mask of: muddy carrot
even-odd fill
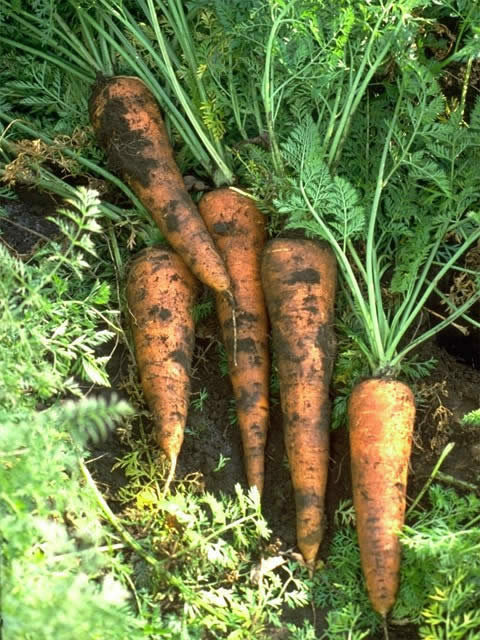
[[[120,173],[148,210],[171,246],[179,253],[193,273],[204,283],[216,291],[231,295],[231,284],[228,274],[199,213],[184,185],[183,179],[174,158],[173,152],[159,108],[153,96],[147,87],[139,78],[127,76],[117,76],[109,78],[103,78],[96,83],[89,102],[90,119],[100,145],[106,150],[110,168]]]
[[[296,520],[297,544],[309,569],[313,572],[316,556],[323,536],[325,523],[324,506],[328,470],[330,413],[329,386],[333,367],[336,345],[333,324],[334,305],[336,286],[336,260],[328,246],[305,239],[276,239],[267,244],[263,257],[262,278],[272,328],[273,346],[277,361],[285,442],[296,503]]]
[[[370,600],[374,609],[384,618],[394,603],[398,587],[401,552],[398,535],[405,518],[407,476],[415,414],[415,406],[413,394],[409,387],[403,383],[392,379],[370,378],[357,385],[350,396],[348,408],[353,496],[362,567]]]
[[[247,480],[250,486],[256,485],[261,494],[264,482],[264,457],[269,415],[269,373],[268,322],[261,280],[261,259],[265,238],[264,217],[251,199],[229,188],[213,190],[204,195],[199,204],[199,210],[226,266],[230,276],[236,305],[236,335],[232,323],[230,306],[222,295],[216,295],[217,314],[220,322],[228,360],[230,376],[236,403],[238,423],[242,439]]]
[[[197,283],[181,258],[170,249],[160,248],[148,248],[139,253],[129,269],[127,284],[127,300],[136,358],[142,387],[148,405],[153,415],[155,440],[166,455],[170,463],[170,471],[166,485],[167,489],[174,475],[177,460],[183,441],[189,401],[191,363],[194,345],[195,333],[191,310],[195,300]]]

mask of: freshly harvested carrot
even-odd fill
[[[415,414],[415,405],[412,390],[405,384],[394,379],[371,378],[362,382],[355,387],[349,399],[348,411],[354,508],[356,513],[356,522],[362,565],[370,600],[374,609],[384,618],[394,603],[398,586],[401,553],[398,534],[404,522],[406,503],[406,486]]]
[[[329,388],[336,348],[333,320],[336,285],[336,261],[333,253],[327,245],[304,239],[274,239],[267,244],[262,262],[262,279],[272,328],[273,348],[276,353],[284,427],[285,443],[295,495],[297,544],[310,571],[314,569],[316,555],[323,537],[325,523],[324,504],[328,470],[330,411]]]
[[[169,249],[157,247],[141,251],[131,265],[127,281],[127,298],[137,364],[144,394],[154,419],[155,439],[170,461],[170,471],[166,484],[167,489],[174,474],[177,460],[183,441],[188,409],[190,386],[190,372],[195,336],[194,322],[191,313],[198,284],[181,258]]]
[[[182,257],[191,270],[201,281],[215,290],[230,295],[231,284],[228,274],[199,213],[184,185],[183,179],[174,158],[172,148],[157,103],[148,88],[139,78],[127,76],[116,76],[98,81],[90,98],[89,105],[90,119],[100,145],[106,150],[112,170],[120,172],[150,213],[169,243]]]
[[[261,280],[261,259],[265,238],[264,217],[251,199],[229,188],[221,188],[205,194],[199,203],[199,211],[217,247],[230,275],[236,307],[236,335],[233,327],[230,306],[223,296],[216,294],[217,314],[221,325],[224,343],[228,358],[230,376],[236,402],[238,422],[243,444],[247,481],[250,486],[256,485],[261,494],[264,482],[264,453],[267,435],[269,414],[269,373],[268,322]]]

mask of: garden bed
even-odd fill
[[[324,2],[269,0],[149,0],[135,1],[0,0],[0,271],[1,342],[0,361],[0,513],[4,541],[2,611],[5,639],[200,640],[380,640],[385,634],[374,598],[369,601],[361,567],[353,504],[346,405],[359,380],[374,376],[409,384],[415,396],[417,409],[408,477],[407,518],[402,533],[401,585],[385,623],[391,640],[473,640],[480,629],[479,561],[480,529],[480,201],[477,172],[480,159],[480,53],[475,2]],[[125,128],[114,111],[101,122],[108,134],[95,139],[88,108],[94,87],[116,74],[140,77],[164,118],[174,157],[194,202],[219,185],[247,192],[265,216],[266,237],[290,234],[326,241],[336,256],[338,276],[335,322],[338,348],[330,392],[333,409],[326,503],[327,527],[312,576],[297,547],[295,500],[284,443],[277,362],[273,347],[270,377],[270,425],[265,455],[265,483],[262,498],[247,487],[241,440],[213,293],[202,285],[194,313],[197,319],[188,422],[171,492],[165,490],[170,465],[154,443],[152,418],[139,381],[125,295],[125,277],[133,256],[142,248],[166,242],[134,183],[150,178],[151,159],[136,163],[150,141]],[[121,140],[108,159],[111,139]]]
[[[423,346],[420,356],[424,361],[434,357],[436,365],[431,374],[417,385],[418,409],[409,477],[408,496],[410,504],[423,489],[445,447],[452,442],[454,447],[441,466],[440,483],[463,494],[480,491],[480,431],[462,424],[463,417],[480,406],[480,371],[475,365],[478,361],[478,345],[473,341],[470,352],[465,350],[465,337],[459,330],[456,337],[450,330],[448,336],[449,354],[443,346],[446,340],[443,334]],[[192,381],[192,399],[185,440],[178,462],[176,482],[191,481],[195,491],[235,497],[235,487],[238,483],[246,490],[240,435],[235,424],[231,387],[222,358],[220,331],[216,318],[211,314],[198,324]],[[267,557],[282,554],[297,560],[294,499],[283,441],[282,419],[278,395],[275,391],[272,395],[271,421],[266,452],[266,473],[262,509],[272,535],[262,552]],[[111,433],[105,440],[89,445],[88,467],[114,513],[121,517],[130,513],[133,505],[120,496],[130,480],[118,463],[135,450],[137,438],[151,447],[152,458],[159,454],[151,433],[152,424],[147,420],[137,424],[126,434],[123,428]],[[56,201],[33,191],[22,191],[13,205],[4,200],[7,217],[0,222],[3,231],[2,240],[12,253],[24,259],[30,258],[38,245],[58,236],[58,226],[45,218],[55,215]],[[343,425],[331,433],[331,454],[327,495],[328,528],[319,555],[319,565],[329,565],[329,548],[336,531],[335,514],[340,506],[352,498],[347,426]],[[132,365],[128,351],[120,344],[111,355],[108,367],[111,389],[89,387],[92,395],[116,392],[126,398],[131,387]],[[315,626],[318,638],[325,631],[327,610],[309,605],[283,611],[282,622],[301,626],[306,619]],[[388,635],[393,640],[413,640],[419,637],[415,625],[393,620]],[[271,627],[269,636],[277,640],[290,638],[287,628]],[[108,344],[98,355],[111,352]],[[428,501],[425,497],[421,504],[428,510]],[[174,610],[182,605],[180,601],[172,604]],[[384,637],[381,631],[371,639]],[[15,224],[8,222],[11,216]]]

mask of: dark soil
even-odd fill
[[[118,172],[126,175],[146,188],[150,183],[150,174],[152,170],[157,168],[157,164],[149,152],[153,144],[145,132],[138,128],[133,129],[127,117],[133,106],[139,109],[137,113],[146,112],[145,96],[133,96],[125,91],[122,98],[111,94],[111,87],[115,87],[116,79],[110,79],[99,76],[92,92],[89,103],[90,120],[95,124],[94,128],[99,145],[107,151],[108,167],[114,172]],[[164,126],[158,122],[159,128]]]
[[[54,214],[57,203],[52,196],[29,190],[18,191],[20,199],[14,200],[0,198],[0,211],[4,211],[4,215],[0,216],[0,239],[15,256],[25,259],[34,253],[42,243],[49,241],[55,234],[57,230],[55,223],[46,218]]]
[[[463,346],[457,349],[454,332],[440,337],[439,344],[432,342],[423,347],[422,359],[435,357],[437,364],[432,374],[418,383],[416,390],[418,401],[416,426],[408,489],[409,501],[413,500],[422,488],[445,445],[451,441],[456,444],[442,466],[443,480],[461,491],[459,483],[464,482],[480,486],[480,435],[478,430],[461,426],[460,420],[465,413],[480,407],[480,371],[474,359],[465,357]],[[192,383],[193,398],[202,389],[208,393],[202,410],[191,408],[184,445],[178,461],[177,477],[181,478],[198,472],[207,491],[233,494],[237,482],[246,488],[240,435],[232,419],[232,394],[229,379],[220,374],[220,356],[217,348],[220,332],[215,319],[211,318],[198,327]],[[266,453],[266,472],[263,502],[263,511],[273,533],[273,538],[282,550],[295,549],[295,518],[294,499],[283,442],[281,414],[278,397],[272,397],[271,422]],[[29,256],[40,241],[56,233],[56,226],[44,219],[44,212],[52,212],[52,203],[34,197],[31,203],[11,202],[1,203],[17,224],[11,225],[8,218],[0,221],[1,239],[17,256]],[[333,534],[333,516],[341,500],[351,498],[350,467],[347,429],[343,427],[331,433],[331,456],[327,494],[328,530],[320,551],[321,559],[327,561],[329,543]],[[116,491],[126,482],[122,472],[112,469],[114,463],[127,452],[118,435],[113,433],[108,440],[91,448],[91,468],[100,487],[110,501],[114,511],[120,507],[114,498]],[[129,358],[124,348],[118,348],[109,364],[113,388],[120,388],[127,371]],[[419,637],[413,626],[389,629],[390,640],[415,640]],[[285,620],[301,625],[304,619],[312,620],[312,609],[307,608],[285,613]],[[317,631],[320,635],[325,623],[323,611],[316,611]],[[228,460],[223,468],[216,470],[221,455]],[[271,636],[280,640],[285,636],[276,630]],[[370,639],[383,638],[383,631]],[[478,349],[476,342],[471,348]]]

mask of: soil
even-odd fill
[[[38,249],[41,244],[50,240],[57,233],[57,225],[46,218],[55,214],[56,201],[52,196],[30,190],[24,189],[17,192],[19,199],[15,200],[0,198],[0,210],[6,215],[0,216],[0,239],[15,257],[26,259]]]
[[[434,357],[438,363],[431,375],[418,383],[416,391],[419,401],[408,489],[409,501],[413,500],[422,488],[445,445],[451,441],[456,445],[442,465],[443,481],[450,483],[460,491],[463,481],[480,487],[480,434],[478,429],[463,427],[460,422],[464,413],[480,407],[480,371],[478,357],[466,357],[460,332],[443,334],[437,342],[431,342],[423,347],[422,358]],[[220,332],[215,320],[211,318],[198,327],[192,384],[193,395],[206,389],[207,395],[203,408],[190,410],[185,441],[177,466],[177,478],[200,472],[206,491],[233,494],[236,483],[246,486],[240,437],[237,428],[232,422],[232,393],[228,377],[221,377],[217,344]],[[282,550],[295,549],[295,521],[294,500],[283,442],[281,414],[278,397],[272,397],[271,422],[266,453],[266,473],[263,503],[263,511],[273,533],[273,539]],[[56,233],[56,225],[45,220],[45,214],[51,214],[53,201],[46,202],[41,195],[22,194],[25,200],[0,202],[15,223],[6,218],[0,221],[1,239],[17,256],[28,256],[42,240]],[[340,501],[351,497],[350,468],[347,429],[343,427],[331,433],[331,456],[327,494],[328,530],[319,554],[322,560],[327,562],[329,543],[333,534],[333,515]],[[126,452],[118,434],[113,433],[108,440],[91,449],[92,467],[97,481],[116,511],[119,506],[112,497],[125,481],[121,470],[112,470],[114,463]],[[128,366],[128,353],[119,346],[109,364],[113,388],[119,386]],[[390,627],[389,634],[391,640],[415,640],[418,636],[414,627]],[[302,625],[304,619],[312,620],[312,609],[307,608],[285,613],[285,621]],[[316,611],[317,634],[321,636],[325,612]],[[223,468],[216,470],[221,454],[227,461]],[[272,636],[279,640],[285,636],[282,632],[272,631]],[[480,344],[473,342],[470,349],[478,354]],[[383,631],[377,636],[372,636],[371,640],[383,638]]]

